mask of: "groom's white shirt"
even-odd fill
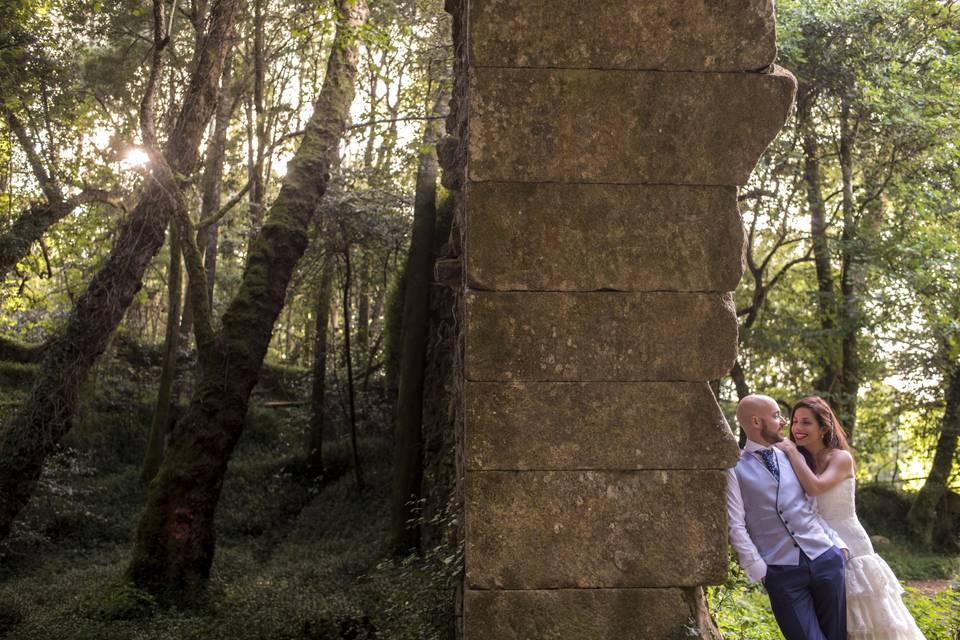
[[[750,580],[755,582],[765,578],[767,571],[767,565],[747,531],[745,519],[745,510],[735,466],[728,469],[726,493],[729,541],[738,555],[739,562]],[[748,439],[740,457],[748,455],[759,458],[758,451],[770,449]],[[823,529],[837,547],[844,549],[848,547],[842,540],[817,514],[818,519]]]

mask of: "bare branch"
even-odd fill
[[[770,288],[774,286],[791,268],[799,264],[812,261],[811,255],[812,253],[812,245],[803,256],[790,261],[785,264],[774,276],[769,282],[767,286]]]
[[[126,213],[128,209],[123,199],[112,192],[106,190],[86,187],[75,197],[70,199],[70,202],[77,206],[90,203],[98,203],[107,205]]]
[[[777,192],[758,188],[738,195],[737,201],[740,202],[751,199],[760,199],[764,197],[776,197],[776,193]]]
[[[761,270],[765,270],[773,257],[781,248],[792,245],[807,239],[805,236],[798,237],[787,240],[781,235],[769,253],[764,259],[760,268]]]
[[[214,214],[203,219],[196,223],[196,228],[201,229],[217,223],[235,206],[241,201],[244,195],[248,192],[252,185],[252,179],[248,179],[243,188],[236,194]]]
[[[862,216],[862,214],[870,203],[880,197],[889,185],[896,173],[897,163],[897,159],[899,148],[895,145],[892,150],[887,173],[880,185],[860,203],[859,212]]]

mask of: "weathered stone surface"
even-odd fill
[[[721,377],[729,371],[735,358],[738,322],[730,295],[713,293],[525,292],[493,292],[469,291],[465,297],[465,379],[479,381],[543,380],[568,381],[643,381],[647,380],[704,381]]]
[[[635,71],[473,68],[470,85],[467,178],[472,181],[567,182],[744,185],[757,160],[784,123],[793,100],[797,80],[779,67],[774,73],[680,73]]]
[[[553,0],[549,2],[525,2],[514,0],[472,0],[470,24],[470,64],[477,66],[527,67],[559,67],[726,71],[756,70],[772,64],[776,53],[773,0],[673,0],[669,2],[610,0],[586,6],[578,0]]]
[[[473,288],[504,290],[599,290],[733,291],[742,276],[743,227],[737,204],[735,187],[505,183],[471,183],[466,191],[468,279]]]
[[[690,638],[689,628],[695,626],[697,612],[680,589],[552,589],[513,591],[466,591],[464,595],[465,640],[664,640],[670,638]]]
[[[468,588],[508,589],[690,586],[722,582],[727,572],[725,490],[725,471],[473,471],[466,475],[466,577]]]
[[[739,452],[736,441],[707,383],[659,382],[629,383],[516,382],[512,383],[468,382],[465,388],[465,463],[468,469],[724,469],[735,464]]]

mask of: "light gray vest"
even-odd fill
[[[834,543],[824,530],[791,465],[783,452],[774,448],[780,472],[780,482],[771,474],[757,454],[744,452],[735,468],[744,504],[746,529],[764,561],[769,565],[798,565],[801,548],[810,559],[814,559],[832,547]]]

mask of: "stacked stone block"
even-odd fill
[[[697,586],[722,582],[726,572],[725,469],[736,461],[736,444],[707,383],[726,374],[736,357],[737,321],[730,294],[742,274],[743,231],[735,194],[783,124],[796,91],[794,77],[773,65],[775,39],[772,0],[607,0],[603,2],[467,0],[459,5],[460,69],[456,146],[466,168],[455,182],[461,188],[465,290],[463,296],[463,436],[461,456],[465,504],[465,574],[462,633],[469,640],[559,639],[600,640],[709,636]]]

